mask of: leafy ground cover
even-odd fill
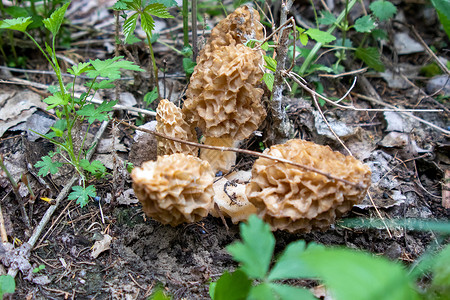
[[[11,298],[144,299],[159,289],[158,296],[169,295],[176,299],[257,299],[273,293],[274,297],[330,297],[331,291],[343,299],[370,291],[336,281],[336,275],[348,262],[349,270],[358,262],[367,266],[368,275],[385,272],[399,275],[383,279],[399,287],[399,297],[385,299],[439,298],[448,291],[448,271],[443,264],[449,249],[437,254],[448,242],[449,193],[449,159],[448,86],[437,83],[440,74],[448,74],[448,19],[445,1],[434,1],[430,4],[378,1],[361,4],[357,1],[329,2],[293,3],[286,20],[279,20],[282,8],[273,1],[257,1],[253,4],[261,11],[268,35],[278,30],[276,24],[295,24],[295,29],[287,37],[287,62],[295,61],[291,71],[307,80],[307,86],[295,76],[289,76],[280,102],[292,126],[289,135],[327,145],[344,153],[351,152],[371,167],[373,184],[366,199],[327,231],[304,234],[269,233],[266,226],[254,219],[239,232],[239,226],[209,216],[201,222],[174,227],[164,226],[146,217],[132,192],[129,169],[151,156],[156,149],[136,143],[137,132],[119,123],[124,122],[140,125],[154,118],[158,96],[182,104],[188,75],[192,73],[194,49],[186,46],[190,31],[183,30],[183,15],[174,1],[124,1],[73,1],[70,5],[57,1],[46,1],[36,8],[33,1],[21,4],[2,0],[2,20],[17,18],[0,23],[2,66],[0,108],[0,149],[2,168],[0,186],[2,242],[11,242],[15,248],[1,247],[1,259],[16,281],[7,276],[0,277],[0,293],[15,292]],[[237,1],[197,1],[200,49],[214,24],[241,3]],[[270,50],[274,42],[251,41],[250,47],[263,47],[267,50],[264,82],[269,90],[277,89],[277,68],[281,61]],[[270,146],[270,140],[255,134],[239,147],[259,151]],[[255,158],[239,153],[236,170],[249,170]],[[59,204],[39,236],[32,234],[55,204]],[[370,254],[340,249],[336,245],[366,251],[386,258],[374,261]],[[222,294],[237,281],[242,284],[235,294]],[[308,87],[328,97],[317,100],[307,92]],[[293,274],[286,275],[292,262],[303,263]],[[260,131],[270,131],[273,119],[269,118]],[[323,261],[314,270],[307,261]],[[311,251],[318,245],[324,245],[326,250]],[[258,257],[260,264],[252,264],[253,257]],[[33,250],[24,253],[27,243]],[[427,260],[427,255],[435,256],[436,260]]]

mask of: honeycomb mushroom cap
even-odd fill
[[[264,91],[257,87],[263,75],[261,66],[263,65],[262,50],[251,49],[243,44],[249,39],[256,39],[261,40],[263,36],[263,28],[259,21],[259,15],[257,11],[246,6],[239,8],[216,26],[212,31],[211,37],[199,56],[186,93],[186,99],[183,109],[189,123],[199,127],[205,136],[229,138],[236,140],[241,140],[250,136],[259,126],[267,114],[260,102]]]
[[[364,198],[371,181],[371,173],[369,167],[352,157],[333,151],[327,146],[322,146],[311,142],[295,139],[281,145],[275,145],[265,151],[266,154],[290,160],[297,163],[309,166],[348,181],[365,185],[365,189],[360,188],[330,179],[322,175],[291,165],[260,157],[255,163],[252,170],[252,179],[245,189],[249,201],[255,205],[259,215],[263,220],[271,225],[273,230],[287,230],[291,232],[308,232],[314,229],[325,230],[339,217],[351,209],[353,205],[358,203]]]
[[[133,181],[133,188],[137,197],[142,204],[146,215],[164,224],[169,224],[173,226],[186,222],[196,222],[205,217],[206,217],[213,205],[213,186],[214,175],[208,162],[202,160],[193,156],[180,153],[158,157],[157,161],[150,161],[143,163],[141,167],[134,168],[131,174]]]
[[[184,119],[184,116],[180,108],[173,103],[165,99],[162,99],[159,104],[156,111],[157,112],[156,119],[157,120],[156,131],[165,135],[189,141],[196,141],[196,135],[193,129],[188,125]],[[159,155],[168,155],[176,153],[183,153],[196,156],[199,150],[195,147],[161,138],[157,136],[158,144],[157,151]]]
[[[212,53],[210,60],[201,65],[197,65],[191,79],[183,109],[188,121],[201,129],[204,135],[214,137],[223,137],[241,140],[246,138],[257,129],[265,117],[266,113],[261,103],[261,98],[264,91],[256,86],[263,74],[259,66],[261,55],[257,52],[243,45],[223,47],[219,50]]]

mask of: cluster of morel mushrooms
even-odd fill
[[[291,232],[308,232],[314,229],[325,230],[339,217],[350,209],[364,197],[370,182],[370,169],[355,158],[333,151],[328,147],[297,139],[290,140],[286,143],[270,147],[263,153],[307,166],[360,185],[351,185],[293,165],[262,157],[258,158],[254,164],[251,172],[235,172],[215,182],[216,171],[228,172],[235,162],[236,156],[235,152],[201,149],[198,158],[198,147],[158,138],[158,160],[145,162],[132,170],[133,187],[146,215],[164,224],[175,226],[184,222],[196,222],[209,215],[230,217],[234,223],[245,220],[255,212],[275,230],[287,230]],[[162,100],[157,109],[157,122],[156,131],[169,136],[193,142],[197,141],[196,127],[202,131],[204,144],[216,146],[233,147],[240,141],[249,137],[259,126],[267,114],[261,103],[263,90],[257,87],[263,75],[261,66],[263,49],[256,50],[243,45],[248,39],[263,40],[263,28],[259,21],[258,11],[244,5],[223,20],[212,31],[210,39],[200,54],[186,94],[187,98],[182,109],[167,100]]]

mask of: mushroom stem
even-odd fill
[[[236,161],[236,152],[224,151],[220,151],[208,149],[202,149],[200,152],[200,158],[209,162],[214,172],[217,173],[218,171],[227,172],[232,168]],[[236,147],[237,142],[230,138],[205,137],[204,140],[204,144],[207,145],[221,147]]]

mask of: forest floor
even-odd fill
[[[99,197],[82,208],[73,201],[64,200],[53,215],[32,250],[28,261],[35,267],[45,265],[33,281],[20,272],[16,276],[16,290],[11,299],[146,299],[155,287],[162,286],[176,299],[208,299],[209,282],[217,279],[223,272],[238,267],[224,247],[239,239],[239,226],[228,221],[228,229],[220,219],[209,216],[200,222],[173,227],[163,225],[146,217],[131,188],[131,179],[127,172],[117,172],[95,182]],[[450,59],[450,42],[443,31],[436,30],[439,24],[433,9],[418,2],[396,1],[398,22],[390,22],[387,27],[391,40],[405,34],[410,36],[401,55],[391,42],[384,44],[383,59],[387,70],[383,73],[369,71],[359,74],[356,85],[349,96],[353,105],[361,110],[345,110],[326,104],[321,109],[348,149],[359,159],[371,167],[372,179],[371,195],[349,212],[344,218],[384,219],[415,218],[447,221],[450,215],[450,200],[448,195],[450,171],[449,111],[450,83],[435,95],[427,86],[431,80],[418,70],[432,63],[433,59],[406,24],[413,25],[427,45],[442,59]],[[3,60],[0,78],[0,150],[6,166],[17,181],[26,172],[36,195],[55,199],[73,174],[70,170],[46,177],[44,186],[35,177],[37,170],[32,166],[53,148],[52,144],[31,134],[31,130],[37,130],[54,122],[54,115],[41,100],[49,95],[43,86],[55,83],[55,77],[45,73],[49,68],[43,58],[27,40],[15,34],[18,55],[27,57],[25,65],[18,70]],[[410,264],[423,254],[430,244],[443,242],[430,231],[410,231],[403,228],[349,228],[338,222],[327,231],[302,234],[275,232],[277,251],[283,250],[288,243],[301,239],[328,245],[340,245],[368,251]],[[67,40],[58,55],[65,64],[99,58],[111,58],[114,54],[114,13],[110,8],[116,1],[106,0],[74,1],[68,11]],[[294,127],[293,136],[329,146],[334,150],[344,152],[342,145],[330,132],[308,95],[299,92],[295,95],[286,94],[284,100],[288,116]],[[51,204],[39,199],[24,206],[32,226],[28,229],[21,213],[20,205],[5,177],[0,176],[0,198],[5,230],[16,247],[27,241]],[[113,131],[110,123],[94,156],[105,164],[111,174],[115,164],[113,157],[123,163],[129,160],[137,166],[142,162],[145,153],[156,149],[136,149],[133,129],[118,125]],[[158,67],[165,70],[160,82],[164,96],[178,105],[184,94],[187,83],[182,66],[182,56],[157,41],[154,47]],[[120,81],[120,104],[129,107],[144,107],[143,96],[150,90],[148,75],[130,76],[127,72],[125,80]],[[182,49],[182,19],[177,8],[172,11],[176,18],[157,22],[158,40]],[[313,80],[322,82],[326,96],[339,98],[350,88],[354,76],[330,77],[315,74]],[[148,70],[149,58],[145,43],[138,43],[121,50],[120,54]],[[200,38],[206,40],[211,27],[225,16],[221,7],[217,16],[205,8],[211,2],[200,1],[201,18],[207,18],[208,28],[199,30]],[[314,24],[314,15],[309,2],[297,1],[290,13],[299,21]],[[115,110],[114,118],[140,125],[153,118],[126,110]],[[371,108],[390,108],[433,109],[432,112],[411,112],[416,118],[398,112],[366,111]],[[93,243],[112,236],[111,244],[95,258],[91,255]],[[239,154],[235,169],[249,170],[255,158]],[[261,137],[253,136],[239,147],[260,151]],[[346,71],[358,70],[362,65],[348,58]],[[115,95],[104,93],[96,96],[107,100]],[[29,199],[26,188],[21,187],[22,199]],[[95,134],[101,123],[94,123],[90,131]],[[234,9],[225,0],[224,7],[229,13]],[[156,101],[149,108],[155,109]]]

